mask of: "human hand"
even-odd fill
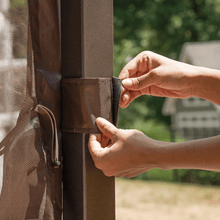
[[[149,51],[146,51],[139,54],[124,67],[120,73],[119,78],[123,80],[122,83],[125,89],[123,90],[120,105],[123,108],[127,107],[134,99],[142,95],[149,95],[165,97],[178,98],[187,98],[193,96],[196,85],[195,84],[195,79],[199,72],[198,67],[176,61],[157,54]]]
[[[112,124],[106,120],[102,118],[97,118],[96,123],[102,133],[97,135],[92,134],[90,136],[88,145],[90,153],[94,161],[95,165],[98,169],[101,169],[106,176],[125,177],[129,178],[133,177],[150,169],[158,166],[159,156],[160,154],[157,153],[158,141],[151,139],[146,136],[141,132],[136,130],[126,130],[118,129]],[[110,138],[111,142],[107,147],[108,139]]]

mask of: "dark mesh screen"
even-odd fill
[[[12,220],[33,219],[46,220],[61,219],[62,210],[61,181],[61,167],[53,167],[54,159],[58,157],[60,149],[60,121],[59,117],[60,99],[60,53],[58,12],[57,1],[47,1],[39,0],[26,2],[25,0],[0,0],[0,142],[0,220]],[[49,114],[43,115],[34,110],[38,104],[44,105],[46,110],[50,111],[56,123],[51,123],[46,120]],[[53,126],[57,126],[56,133],[52,135]],[[54,135],[58,138],[58,143],[54,143],[53,139]],[[51,153],[56,151],[56,157]]]

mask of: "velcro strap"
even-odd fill
[[[115,125],[117,125],[118,112],[121,93],[121,80],[115,77],[111,78],[64,78],[62,81],[62,130],[66,132],[79,133],[101,133],[95,123],[95,119],[98,117],[102,117],[113,123]]]

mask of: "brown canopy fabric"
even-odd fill
[[[2,0],[0,6],[0,26],[4,21],[4,27],[0,29],[1,40],[0,41],[1,46],[0,67],[1,96],[0,123],[5,122],[5,127],[2,123],[0,132],[4,131],[7,133],[0,144],[0,219],[8,220],[37,219],[46,220],[61,219],[62,212],[61,175],[61,167],[59,162],[60,158],[59,154],[61,141],[60,122],[60,82],[61,78],[60,71],[60,41],[58,11],[57,1],[45,0],[28,0],[28,9],[22,5],[17,5],[16,1],[12,1],[10,6],[7,1]],[[27,69],[25,66],[26,48],[27,46]],[[13,122],[9,122],[9,118],[14,117]],[[10,56],[10,47],[14,48]],[[28,45],[26,44],[27,38],[28,35]]]

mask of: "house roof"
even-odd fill
[[[197,66],[201,66],[216,69],[220,69],[220,41],[208,41],[206,42],[188,42],[183,45],[179,58],[180,61],[192,64]]]
[[[220,69],[220,41],[210,41],[206,42],[188,42],[183,45],[179,58],[179,62],[180,61],[194,65],[199,66],[208,67],[206,68]],[[170,115],[175,114],[176,110],[176,99],[170,98],[166,98],[162,109],[162,113],[165,115]],[[220,112],[220,106],[213,104],[216,110]]]

